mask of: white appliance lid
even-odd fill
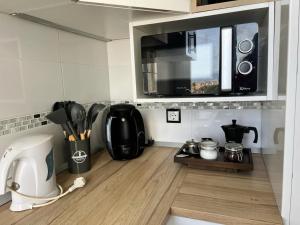
[[[49,141],[51,138],[52,140],[53,135],[43,134],[39,135],[28,135],[17,139],[14,143],[9,146],[16,149],[25,149],[32,148],[43,143]]]

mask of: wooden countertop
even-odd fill
[[[196,170],[190,169],[173,162],[173,157],[176,152],[176,148],[152,147],[147,149],[141,157],[130,161],[113,161],[105,151],[95,155],[92,170],[83,175],[89,180],[85,187],[66,196],[50,206],[16,213],[8,211],[10,203],[0,207],[0,224],[36,224],[40,225],[57,224],[68,224],[135,225],[163,225],[170,213],[181,216],[227,224],[242,224],[260,225],[281,224],[281,220],[268,179],[263,162],[260,156],[254,156],[255,169],[252,173],[234,174]],[[64,172],[57,177],[57,181],[64,186],[70,185],[75,176]]]

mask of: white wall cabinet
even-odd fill
[[[132,22],[130,24],[130,35],[131,49],[134,97],[135,102],[207,102],[242,101],[264,101],[277,99],[277,81],[275,76],[273,76],[274,24],[274,2],[269,2],[236,7],[198,13],[155,19]],[[225,26],[241,23],[248,23],[253,22],[258,23],[260,31],[260,41],[265,44],[260,46],[260,59],[258,85],[259,91],[253,95],[225,97],[206,97],[184,98],[155,98],[144,95],[143,84],[143,76],[141,62],[141,42],[140,40],[142,36],[186,30],[190,30],[210,27]]]
[[[149,1],[145,0],[81,0],[77,1],[79,2],[98,4],[110,6],[121,7],[130,7],[140,9],[156,10],[165,11],[185,12],[187,13],[191,12],[191,1],[189,0],[153,0]]]

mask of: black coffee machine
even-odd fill
[[[142,154],[145,146],[145,133],[143,119],[139,111],[133,105],[127,104],[117,104],[109,107],[104,111],[103,116],[103,124],[102,129],[103,139],[106,145],[106,147],[109,153],[114,160],[123,160],[136,158]]]

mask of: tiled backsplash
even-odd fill
[[[203,109],[207,110],[218,109],[261,109],[262,105],[261,102],[230,102],[198,103],[134,103],[126,101],[126,103],[134,104],[139,109],[159,109],[172,108],[191,109],[199,110]],[[10,118],[0,121],[0,136],[12,134],[24,131],[38,127],[46,125],[52,123],[45,117],[50,111],[46,112],[37,112],[33,114],[29,115],[25,115],[20,117]],[[115,101],[111,102],[100,102],[106,104],[110,104],[125,103],[125,102],[118,102]],[[84,106],[87,110],[91,104],[85,104]],[[274,105],[271,106],[274,107]]]
[[[37,127],[43,126],[52,123],[45,118],[45,116],[49,113],[47,112],[43,112],[41,113],[37,113],[32,115],[28,115],[20,117],[8,119],[0,121],[0,136],[5,135],[11,134],[19,132],[24,131]]]
[[[106,104],[106,105],[122,103],[127,103],[135,105],[139,110],[148,109],[152,110],[156,109],[177,108],[184,110],[202,110],[225,109],[231,110],[254,109],[281,109],[285,106],[284,102],[279,101],[274,103],[275,102],[212,102],[184,103],[135,103],[128,101],[107,101],[98,103]],[[14,118],[10,118],[0,121],[0,136],[7,135],[19,132],[46,125],[52,123],[44,117],[50,112],[37,112],[31,115],[26,115],[19,117]],[[84,108],[88,109],[91,104],[84,104]]]

